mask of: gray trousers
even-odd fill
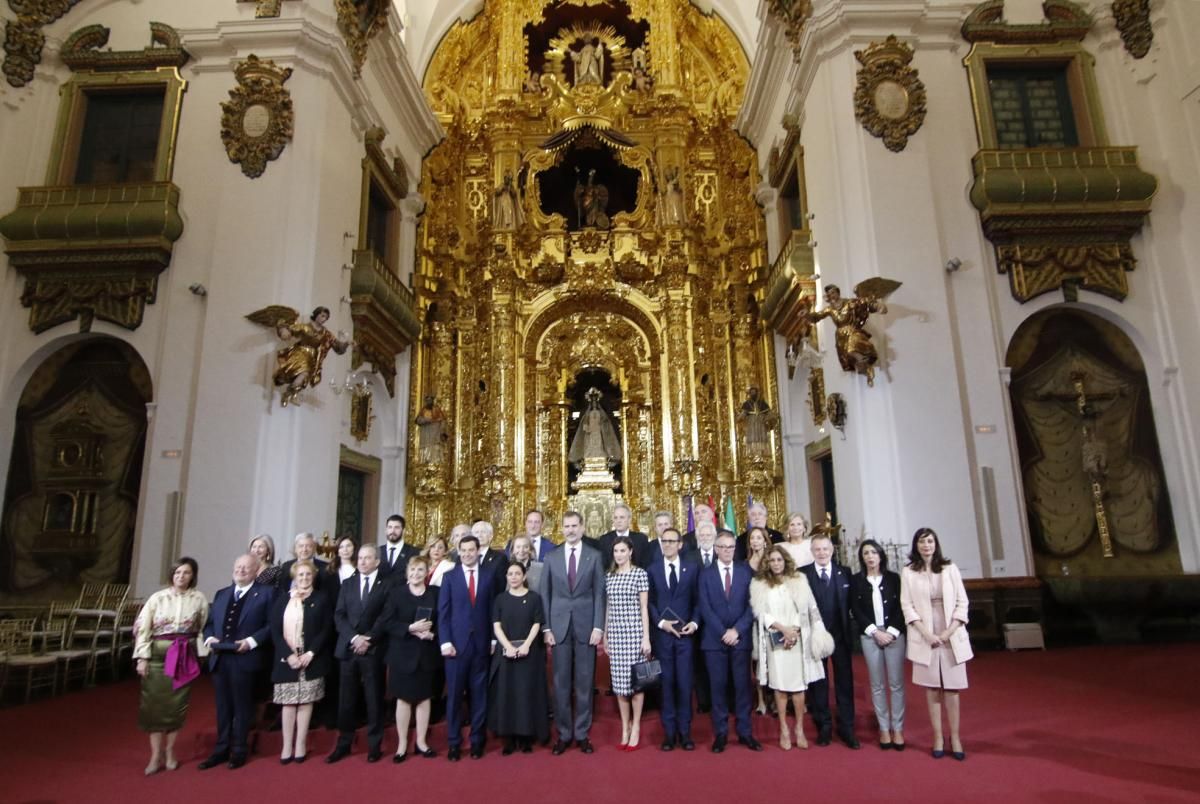
[[[861,635],[861,644],[868,671],[874,709],[881,731],[903,731],[905,710],[905,685],[904,676],[906,637],[902,634],[885,648],[880,647],[872,636]],[[889,711],[888,696],[889,689],[891,702]]]
[[[590,633],[584,636],[586,641],[578,642],[573,627],[561,639],[555,633],[556,643],[552,649],[555,704],[555,719],[560,739],[566,741],[587,739],[592,721],[594,673],[596,660],[596,647],[589,644],[586,640]],[[574,700],[574,716],[572,719],[572,696]]]

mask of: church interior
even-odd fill
[[[0,282],[0,582],[0,621],[48,620],[59,607],[114,610],[110,630],[127,629],[139,602],[168,583],[179,555],[194,557],[206,595],[227,583],[227,568],[257,534],[271,534],[286,560],[295,534],[313,532],[326,559],[342,538],[379,544],[389,514],[405,516],[404,539],[418,550],[459,524],[487,520],[506,543],[538,509],[554,542],[568,510],[598,537],[623,505],[644,533],[664,511],[684,531],[704,504],[735,534],[765,505],[768,527],[783,532],[794,512],[833,537],[839,559],[856,571],[859,544],[878,541],[898,572],[918,528],[931,527],[965,579],[976,646],[1122,649],[1200,637],[1200,369],[1182,358],[1200,342],[1200,56],[1193,42],[1200,6],[1188,0],[520,0],[7,0],[0,102],[0,233],[7,264]],[[128,639],[103,644],[114,677]],[[93,656],[81,687],[96,682]],[[69,661],[54,686],[69,688]]]

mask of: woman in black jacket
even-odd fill
[[[851,609],[860,634],[863,652],[868,668],[874,709],[879,724],[881,749],[904,750],[903,725],[905,705],[905,683],[903,675],[905,652],[905,622],[900,602],[901,584],[899,575],[887,569],[887,559],[883,549],[876,541],[867,539],[860,544],[858,552],[860,571],[851,578]]]
[[[392,762],[401,763],[408,757],[408,730],[415,711],[415,754],[431,759],[438,754],[428,746],[427,738],[432,699],[437,692],[436,677],[442,661],[436,636],[438,588],[426,585],[429,573],[429,560],[424,556],[414,556],[408,559],[405,585],[393,585],[389,593],[385,615],[388,638],[386,660],[388,671],[388,696],[396,698],[396,719],[399,742]]]
[[[318,571],[312,562],[298,559],[291,567],[292,590],[277,599],[272,609],[271,624],[274,647],[274,660],[271,673],[274,684],[274,702],[282,706],[282,747],[281,764],[306,760],[306,740],[314,702],[321,700],[325,692],[325,677],[333,666],[332,653],[334,628],[333,609],[327,596],[316,592],[314,587]]]

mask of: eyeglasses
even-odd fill
[[[725,550],[731,550],[735,549],[735,545],[731,544],[719,544],[715,545],[716,549]]]
[[[660,539],[660,543],[665,544],[677,544],[681,541],[678,539]]]

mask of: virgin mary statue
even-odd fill
[[[594,387],[589,389],[585,395],[587,405],[573,439],[568,455],[568,460],[580,470],[589,459],[599,459],[604,460],[608,469],[620,462],[622,453],[621,445],[609,415],[600,405],[601,393]]]

